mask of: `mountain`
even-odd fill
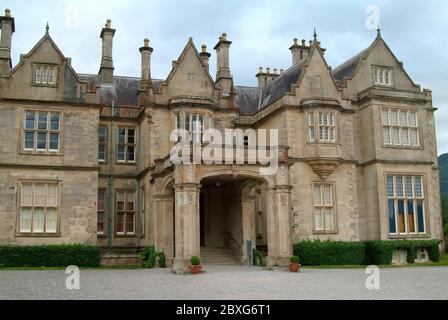
[[[443,197],[448,198],[448,153],[439,156],[438,161],[439,159],[440,177],[440,183],[441,193]]]

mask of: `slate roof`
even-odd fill
[[[262,92],[261,101],[259,108],[262,109],[268,105],[272,103],[281,97],[286,93],[291,91],[292,84],[297,83],[303,72],[307,60],[305,58],[287,70],[263,88]]]
[[[349,79],[353,77],[360,64],[365,57],[368,52],[370,48],[371,47],[369,47],[356,55],[337,67],[333,70],[333,75],[335,79],[335,80],[340,81],[344,79],[345,78]]]
[[[237,105],[240,109],[241,113],[252,114],[256,113],[258,110],[260,98],[262,90],[260,88],[256,87],[239,86],[235,86],[236,100]]]

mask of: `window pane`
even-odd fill
[[[125,141],[126,129],[122,128],[121,127],[118,131],[118,143],[121,144],[125,144],[126,140]]]
[[[405,111],[400,111],[400,125],[403,126],[407,126],[408,124],[407,116],[407,112]]]
[[[399,145],[400,143],[400,129],[398,127],[394,127],[393,129],[392,127],[392,134],[393,144],[395,145]]]
[[[104,212],[98,212],[97,221],[97,232],[103,234],[104,232]]]
[[[57,113],[51,113],[50,124],[50,129],[55,131],[59,130],[59,114]]]
[[[416,112],[410,112],[409,115],[409,125],[412,127],[417,127],[417,116]]]
[[[392,110],[391,113],[391,124],[394,125],[398,125],[398,111],[396,110]]]
[[[57,213],[56,209],[47,209],[46,220],[46,233],[56,233],[57,231]]]
[[[321,189],[320,185],[315,185],[314,188],[314,197],[315,205],[322,205],[321,193]]]
[[[106,140],[106,128],[104,127],[100,127],[99,130],[99,141],[100,143],[104,143]]]
[[[309,127],[309,139],[310,141],[314,141],[315,139],[315,134],[314,127]]]
[[[124,213],[118,213],[117,216],[116,229],[117,233],[124,233]]]
[[[406,179],[406,196],[409,198],[413,198],[414,194],[413,193],[413,187],[412,178],[411,176],[407,176]]]
[[[98,156],[99,160],[103,160],[104,162],[105,158],[105,146],[104,144],[100,144],[99,147],[99,154]]]
[[[415,177],[415,191],[416,197],[421,198],[423,197],[422,180],[422,178],[420,177]]]
[[[20,215],[20,232],[31,232],[31,208],[21,208]]]
[[[134,193],[127,193],[126,196],[126,210],[129,211],[134,211]]]
[[[414,233],[416,232],[415,227],[414,205],[414,201],[412,200],[408,200],[407,203],[408,224],[408,228],[410,233]]]
[[[402,198],[404,197],[403,184],[403,177],[401,176],[397,176],[396,179],[396,187],[397,197]]]
[[[181,115],[179,114],[175,114],[175,125],[176,129],[181,129]]]
[[[384,144],[391,144],[390,132],[390,128],[388,127],[384,127],[383,130],[383,134]]]
[[[405,221],[404,202],[403,200],[398,200],[398,216],[399,232],[401,233],[405,233],[406,231]]]
[[[45,184],[35,184],[35,188],[34,203],[35,206],[39,206],[44,207],[45,205]]]
[[[38,133],[37,136],[37,149],[42,150],[46,150],[46,138],[47,134],[45,133]]]
[[[35,81],[37,84],[41,83],[41,67],[36,67],[36,75],[35,73],[36,77]]]
[[[325,212],[324,216],[325,222],[325,230],[333,230],[333,220],[332,209],[330,208],[325,208]]]
[[[124,211],[124,193],[122,192],[117,192],[117,211]]]
[[[49,149],[52,150],[58,150],[59,148],[59,134],[57,133],[50,133],[50,142]]]
[[[185,117],[185,130],[190,131],[191,131],[191,114],[186,114]]]
[[[332,194],[331,186],[329,185],[324,185],[323,187],[323,191],[324,205],[332,205],[331,192]]]
[[[308,125],[310,126],[314,126],[314,117],[313,113],[308,113]]]
[[[98,194],[98,199],[97,208],[100,212],[101,211],[105,209],[104,203],[105,205],[105,192],[103,191],[99,191]]]
[[[128,156],[127,160],[131,162],[134,162],[135,160],[135,147],[131,146],[129,146],[128,149]]]
[[[123,161],[125,161],[125,146],[118,146],[118,160]]]
[[[421,145],[419,143],[419,136],[418,129],[411,129],[411,140],[412,146],[417,146]]]
[[[43,84],[47,84],[48,80],[47,81],[48,75],[48,67],[42,67],[42,82]]]
[[[34,129],[35,127],[35,113],[30,111],[29,111],[27,112],[26,113],[26,117],[25,128],[28,129]]]
[[[135,130],[131,129],[128,129],[128,143],[131,144],[135,144]]]
[[[21,196],[22,198],[21,205],[23,206],[27,206],[31,207],[33,204],[32,185],[33,184],[24,184],[26,183],[22,184]]]
[[[386,110],[382,110],[382,121],[383,125],[389,125],[389,114],[387,108]]]
[[[34,132],[25,132],[25,149],[34,149]]]
[[[407,128],[402,128],[401,133],[402,133],[401,138],[403,146],[404,145],[408,145],[410,144],[409,141],[409,129]]]
[[[51,185],[50,183],[47,187],[47,207],[57,207],[58,199],[58,190],[57,185]]]
[[[321,209],[315,209],[315,226],[316,230],[323,230],[323,222],[322,220]]]
[[[394,200],[389,198],[388,203],[389,221],[390,233],[393,234],[397,233],[396,226],[395,215],[395,211]]]
[[[390,175],[388,175],[386,179],[387,179],[387,191],[388,197],[393,198],[394,198],[395,195],[394,190],[394,177]]]
[[[417,200],[417,205],[418,223],[418,232],[421,233],[425,233],[424,214],[423,200]]]
[[[39,112],[38,117],[38,129],[42,129],[43,130],[47,129],[47,113],[43,113]]]
[[[44,209],[42,208],[36,208],[34,209],[33,224],[33,232],[36,233],[43,233],[44,231]]]
[[[126,217],[126,233],[134,233],[134,226],[135,214],[130,214],[128,213]]]

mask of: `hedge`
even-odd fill
[[[434,262],[438,262],[440,258],[439,244],[440,240],[423,240],[421,241],[407,240],[376,241],[356,242],[312,241],[306,241],[298,242],[294,247],[294,255],[298,256],[301,264],[305,266],[342,265],[388,265],[392,264],[393,250],[407,250],[407,263],[415,263],[417,249],[422,248],[427,248],[429,259]]]
[[[364,263],[365,257],[365,246],[364,242],[343,242],[321,241],[303,241],[294,245],[294,255],[299,257],[300,264],[304,266],[340,265],[359,265]]]
[[[70,265],[75,265],[79,267],[96,267],[100,266],[100,248],[96,246],[83,245],[79,244],[75,244],[73,245],[55,245],[33,246],[0,246],[0,267],[66,267]]]

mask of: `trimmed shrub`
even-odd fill
[[[253,249],[253,266],[263,266],[264,262],[263,261],[264,256],[263,252],[260,251],[256,249]]]
[[[143,268],[155,268],[156,264],[157,251],[156,251],[154,246],[146,246],[139,254],[139,259],[141,260]]]
[[[190,260],[191,264],[194,266],[199,266],[201,263],[200,258],[197,256],[193,256]]]
[[[293,264],[298,264],[299,262],[299,257],[297,256],[293,256],[290,258],[290,262]]]
[[[158,253],[159,261],[159,267],[162,268],[166,268],[166,256],[163,251],[162,251]]]
[[[72,245],[55,245],[33,246],[0,246],[0,266],[5,267],[66,267],[70,265],[75,265],[79,267],[96,267],[100,266],[100,248],[97,246],[76,244]]]
[[[391,241],[366,241],[366,264],[379,265],[390,265],[392,262],[394,250],[407,250],[407,263],[414,263],[416,258],[416,251],[420,248],[425,248],[428,252],[429,259],[434,262],[438,262],[440,258],[439,246],[440,240],[395,240]]]
[[[298,256],[302,265],[307,266],[340,265],[362,265],[365,260],[365,246],[364,242],[345,242],[323,241],[304,241],[297,243],[294,247],[294,255]]]

